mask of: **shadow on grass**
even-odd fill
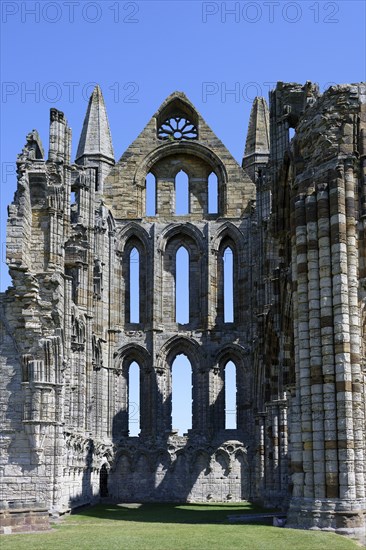
[[[268,513],[269,511],[251,503],[243,502],[244,503],[212,504],[188,504],[166,503],[157,504],[149,503],[142,503],[101,504],[88,508],[80,509],[74,512],[73,516],[87,520],[87,518],[97,518],[103,520],[142,522],[175,523],[184,524],[207,524],[214,523],[229,524],[228,515],[240,515]],[[268,524],[266,518],[256,520],[250,523],[264,524]]]

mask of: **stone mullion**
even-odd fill
[[[337,408],[335,385],[334,331],[333,320],[332,265],[331,258],[329,192],[326,183],[317,186],[318,217],[318,236],[319,258],[320,290],[320,310],[322,357],[323,396],[325,420],[324,425],[325,469],[326,498],[338,497],[338,470],[336,414]]]
[[[208,429],[210,433],[213,433],[216,419],[215,420],[216,394],[216,387],[217,369],[216,365],[213,369],[211,364],[207,374],[208,378]]]
[[[161,287],[161,306],[162,314],[160,323],[168,326],[175,324],[176,315],[175,306],[176,278],[176,253],[177,249],[176,242],[169,243],[165,250],[161,255],[161,278],[162,282]]]
[[[145,324],[145,330],[151,330],[153,327],[155,322],[154,315],[154,297],[157,292],[155,286],[157,283],[154,276],[156,263],[153,245],[155,241],[155,224],[153,227],[153,233],[145,250],[143,262],[144,262],[144,279],[142,282],[142,290],[145,285],[145,292],[143,292],[145,303],[143,307],[143,321]]]
[[[214,370],[212,372],[212,394],[210,402],[210,406],[213,410],[213,416],[212,414],[213,423],[212,427],[214,432],[225,429],[225,391],[224,378],[225,374],[223,368],[215,366]]]
[[[192,325],[202,327],[202,281],[201,277],[202,271],[202,259],[201,254],[196,250],[188,249],[189,261],[189,275],[188,279],[189,283],[188,299],[189,303],[189,323]],[[175,294],[177,291],[176,280],[177,282],[176,273],[177,265],[176,260],[177,256],[175,250],[174,280],[175,278]],[[176,321],[176,295],[173,296],[175,316],[174,321]]]
[[[217,314],[217,320],[220,324],[224,323],[224,260],[223,253],[224,251],[222,247],[220,247],[217,256],[217,294],[216,298],[217,302],[217,306],[216,310]]]
[[[199,327],[203,330],[207,330],[209,313],[209,278],[210,274],[209,263],[209,241],[207,237],[204,241],[204,247],[205,247],[203,251],[199,250],[198,252],[199,256],[199,271],[198,275],[200,279],[200,289],[201,291],[199,299],[200,301],[200,320]]]
[[[170,217],[175,214],[175,206],[176,202],[175,189],[175,178],[167,178],[157,177],[156,181],[157,203],[157,214],[161,217],[165,216]]]
[[[307,234],[305,204],[305,195],[301,194],[297,199],[295,203],[296,229],[296,248],[297,282],[298,324],[299,330],[298,334],[299,342],[299,384],[298,391],[300,392],[301,406],[301,422],[303,449],[304,492],[305,497],[313,497],[314,491],[312,432],[311,389],[310,354],[309,321],[308,284],[307,257]]]
[[[234,321],[240,325],[243,325],[245,320],[245,313],[249,312],[249,318],[253,318],[253,309],[254,293],[249,293],[244,291],[246,284],[248,288],[253,288],[253,282],[251,279],[249,282],[245,280],[245,275],[250,278],[252,274],[252,269],[248,270],[245,274],[245,266],[251,265],[253,256],[252,249],[252,239],[249,239],[248,245],[248,251],[247,258],[245,258],[243,248],[240,246],[233,248],[233,281],[234,295],[233,297]]]
[[[348,292],[348,268],[346,218],[344,169],[341,164],[337,168],[337,177],[331,181],[330,200],[332,259],[333,293],[333,307],[335,354],[337,403],[337,424],[339,471],[339,498],[355,498],[354,451],[352,397],[352,380],[350,350],[349,299]]]
[[[209,434],[210,428],[210,373],[209,366],[206,361],[206,367],[203,372],[201,369],[201,379],[202,387],[201,394],[203,398],[203,408],[204,406],[203,415],[203,430],[205,435]]]
[[[163,289],[164,267],[164,255],[161,249],[157,245],[157,238],[155,235],[157,231],[155,224],[154,227],[154,236],[152,246],[153,247],[152,251],[154,264],[151,266],[150,275],[153,278],[154,290],[152,298],[152,316],[151,320],[153,329],[156,329],[157,327],[162,325],[163,315]],[[153,337],[155,343],[155,331]]]
[[[346,161],[345,170],[345,194],[347,241],[348,275],[349,316],[350,322],[350,346],[352,378],[353,415],[354,429],[354,448],[355,470],[356,498],[365,498],[365,479],[363,470],[364,458],[364,442],[365,416],[362,410],[362,374],[360,361],[361,343],[361,328],[360,311],[358,303],[358,254],[356,220],[356,211],[358,200],[354,176],[353,158]]]
[[[196,375],[194,383],[198,385],[196,390],[198,398],[198,417],[196,420],[197,425],[200,433],[206,434],[208,429],[208,412],[209,408],[207,387],[208,381],[208,374],[207,365],[206,360],[204,364],[196,364],[195,367]]]
[[[162,326],[163,320],[163,289],[164,267],[164,256],[163,252],[158,246],[158,236],[160,233],[160,228],[154,223],[151,255],[152,253],[153,263],[150,267],[149,277],[151,277],[154,291],[151,300],[151,325],[152,329],[151,354],[152,360],[150,378],[150,388],[151,410],[149,411],[150,423],[150,430],[152,435],[155,436],[159,433],[159,429],[161,400],[161,395],[159,389],[159,384],[161,377],[162,367],[157,365],[158,334],[157,329]]]
[[[170,423],[171,415],[171,373],[169,365],[159,366],[156,370],[156,390],[155,394],[156,402],[155,414],[156,420],[156,433],[159,437],[160,434],[166,435],[167,431],[171,429]]]
[[[322,360],[321,337],[320,308],[319,256],[318,245],[317,216],[318,216],[315,189],[310,188],[306,201],[307,241],[308,289],[309,317],[310,357],[311,383],[311,399],[312,421],[313,443],[312,447],[313,455],[314,483],[314,496],[317,498],[325,498],[324,443],[324,415],[323,392]]]
[[[201,216],[208,213],[208,177],[189,177],[189,213],[193,214],[197,214]],[[192,191],[195,190],[197,194]]]

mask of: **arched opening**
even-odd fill
[[[236,374],[236,366],[232,361],[228,361],[225,366],[224,372],[225,394],[225,429],[237,429],[237,404],[236,397],[237,393]]]
[[[192,428],[192,370],[191,363],[185,354],[178,354],[175,358],[172,364],[172,426],[173,430],[177,430],[179,435],[182,435]]]
[[[146,212],[146,216],[156,216],[156,178],[152,173],[148,173],[145,180],[146,188],[146,193],[145,198],[146,202],[145,206]]]
[[[175,301],[176,323],[185,324],[189,323],[189,254],[187,250],[184,246],[178,248],[176,255],[176,268]]]
[[[184,215],[188,214],[190,209],[189,198],[189,180],[188,175],[182,170],[178,172],[175,178],[175,215]]]
[[[226,247],[223,253],[224,274],[223,278],[224,288],[224,323],[234,322],[234,265],[233,252],[230,247]]]
[[[78,218],[79,212],[79,194],[78,190],[71,190],[70,197],[70,218],[72,223],[76,223]]]
[[[133,361],[130,365],[129,369],[128,384],[128,428],[130,437],[137,436],[140,431],[140,368],[137,362]]]
[[[219,213],[218,212],[218,180],[216,175],[213,171],[209,176],[208,181],[208,213],[213,214]]]
[[[135,246],[131,251],[129,257],[129,279],[130,289],[129,287],[130,295],[130,309],[129,307],[130,315],[130,319],[129,319],[131,323],[140,323],[140,256],[138,251]]]
[[[99,481],[99,485],[100,497],[103,498],[108,497],[108,472],[106,464],[103,464],[100,470]]]

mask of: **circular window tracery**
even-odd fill
[[[162,123],[158,130],[158,138],[162,140],[172,140],[176,141],[187,140],[194,140],[198,138],[198,134],[196,126],[190,121],[186,118],[181,116],[175,116],[167,119]]]

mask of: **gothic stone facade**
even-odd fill
[[[183,93],[172,93],[119,161],[115,162],[105,105],[99,87],[93,90],[74,163],[70,159],[71,132],[62,112],[51,109],[49,152],[46,160],[38,132],[32,130],[17,161],[18,184],[13,203],[9,207],[7,258],[13,285],[0,296],[1,438],[1,484],[3,533],[41,525],[48,512],[58,514],[106,496],[119,501],[255,501],[288,508],[288,526],[329,529],[365,538],[365,489],[366,467],[365,413],[366,301],[366,85],[335,85],[321,95],[315,85],[279,83],[270,96],[270,110],[263,98],[256,98],[252,109],[242,167],[238,165]],[[188,357],[192,368],[192,427],[182,437],[172,428],[172,361],[182,353]],[[189,322],[182,324],[175,321],[176,252],[183,245],[189,254]],[[136,361],[140,374],[140,436],[129,436],[129,368]],[[236,429],[225,428],[225,367],[230,360],[236,365]],[[234,321],[225,322],[223,253],[229,247],[233,256]],[[130,304],[130,251],[139,253],[139,322],[133,322]],[[182,169],[189,178],[189,211],[183,215],[175,215],[175,178]],[[146,176],[152,173],[156,184],[156,215],[146,213]],[[217,176],[218,212],[211,212],[208,203],[208,178],[213,172]]]

